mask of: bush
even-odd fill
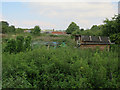
[[[4,50],[6,52],[12,53],[16,53],[16,41],[13,39],[9,39],[11,40],[7,40],[7,44]]]
[[[16,39],[11,39],[7,40],[7,43],[4,49],[4,52],[15,53],[26,51],[31,49],[31,38],[32,37],[28,36],[24,38],[23,36],[17,36]]]
[[[115,44],[119,44],[120,46],[120,33],[116,33],[118,34],[112,34],[110,37],[111,41],[117,43]]]
[[[84,50],[74,49],[68,47],[64,48],[58,48],[54,49],[50,48],[49,50],[44,47],[41,47],[28,52],[21,52],[17,54],[15,54],[3,53],[3,80],[3,88],[11,88],[15,87],[20,88],[50,88],[48,87],[55,88],[120,88],[119,78],[120,76],[118,70],[118,52],[114,51],[106,52],[108,51],[95,51],[88,49]]]
[[[58,35],[50,35],[50,37],[58,37]]]

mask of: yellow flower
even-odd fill
[[[83,69],[83,67],[80,68]]]

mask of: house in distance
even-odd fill
[[[98,47],[102,50],[106,49],[109,50],[110,48],[110,44],[112,44],[109,38],[110,37],[100,36],[93,36],[79,35],[73,35],[75,36],[75,40],[77,44],[77,46],[80,46],[80,48],[90,48],[94,49],[94,48]]]

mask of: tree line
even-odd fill
[[[113,16],[111,20],[107,19],[102,22],[105,24],[101,25],[93,25],[90,29],[84,30],[85,29],[80,29],[78,25],[74,22],[71,23],[66,30],[66,33],[69,34],[77,34],[86,35],[101,36],[109,36],[112,42],[115,42],[116,44],[120,44],[120,14],[116,15]]]
[[[1,21],[0,24],[1,27],[2,25],[2,31],[0,31],[0,33],[6,34],[7,33],[21,33],[25,31],[23,30],[31,30],[31,33],[34,34],[39,34],[41,32],[41,28],[39,26],[35,26],[34,28],[29,29],[15,28],[14,24],[13,26],[12,24],[11,27],[7,21]]]
[[[15,32],[16,31],[15,26],[11,25],[10,27],[9,24],[9,23],[5,21],[1,21],[0,24],[2,27],[2,31],[0,32],[5,33]]]
[[[116,15],[113,16],[111,20],[107,19],[102,22],[105,24],[101,25],[93,25],[90,29],[84,30],[84,29],[79,27],[75,22],[71,22],[71,23],[66,30],[65,30],[67,34],[72,34],[70,35],[77,34],[85,35],[100,36],[109,36],[112,42],[115,42],[116,44],[120,44],[120,14]],[[14,28],[16,27],[12,25],[10,26],[8,22],[4,21],[1,21],[0,24],[2,24],[2,33],[20,33],[25,31],[23,30],[27,30],[29,29],[16,28]],[[30,29],[32,34],[39,35],[41,31],[41,28],[38,26],[33,27],[35,28]]]

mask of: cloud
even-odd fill
[[[42,28],[41,29],[60,29],[66,29],[71,22],[75,22],[78,25],[83,28],[89,28],[94,24],[101,24],[105,18],[110,18],[116,14],[117,14],[117,11],[113,3],[109,2],[29,2],[25,3],[27,2],[23,3],[22,2],[22,6],[28,10],[30,11],[22,12],[20,12],[27,16],[29,12],[30,18],[25,18],[25,17],[18,19],[20,18],[17,18],[9,16],[6,15],[7,20],[10,24],[14,24],[17,27],[26,27],[32,28],[36,25],[38,25]],[[15,12],[14,9],[13,12]],[[15,15],[17,16],[16,13]],[[5,21],[5,18],[4,19]]]
[[[74,17],[75,15],[81,17],[93,17],[97,15],[99,17],[104,17],[113,15],[116,12],[113,8],[113,7],[111,3],[93,3],[95,2],[91,3],[77,3],[73,2],[75,3],[34,3],[30,4],[33,9],[38,13],[41,15],[44,15],[52,17],[58,16],[59,17],[65,16],[69,17],[73,16]]]
[[[2,2],[118,2],[120,0],[2,0]]]
[[[91,25],[92,24],[98,23],[102,23],[103,19],[106,18],[110,18],[116,14],[117,14],[117,10],[115,9],[114,8],[113,4],[109,2],[74,2],[70,3],[66,2],[62,3],[64,2],[57,3],[59,2],[42,2],[38,3],[32,3],[26,4],[28,5],[26,6],[30,8],[32,13],[35,13],[41,16],[52,18],[54,20],[61,20],[59,21],[63,20],[63,22],[63,23],[60,24],[65,24],[64,22],[68,21],[69,21],[68,23],[72,22],[73,21],[74,21],[79,24],[83,26],[85,26],[85,28],[89,28]],[[95,20],[98,19],[98,21]]]
[[[42,28],[53,28],[57,27],[53,24],[49,22],[41,21],[36,21],[38,20],[34,21],[23,21],[22,25],[27,26],[33,26],[34,28],[34,25],[38,25]]]

